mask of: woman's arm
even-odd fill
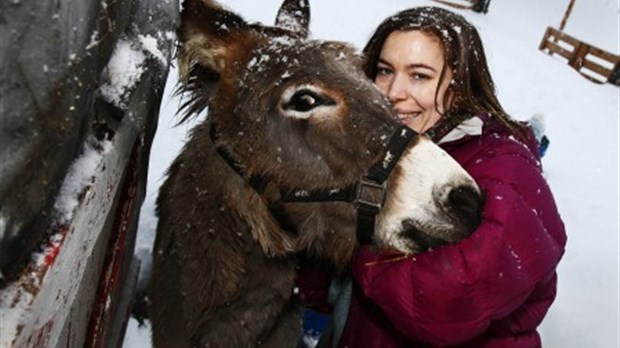
[[[493,320],[505,317],[523,304],[543,279],[550,279],[563,252],[564,232],[552,195],[533,158],[525,148],[519,149],[512,145],[508,151],[491,151],[473,161],[467,169],[487,194],[481,225],[471,236],[457,244],[443,247],[403,259],[378,253],[369,248],[360,248],[354,259],[352,269],[354,278],[364,294],[380,307],[400,331],[413,339],[444,345],[454,344],[470,340],[486,330]]]

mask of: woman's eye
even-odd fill
[[[412,75],[413,79],[418,80],[426,80],[430,79],[430,76],[426,74],[420,73],[416,73]]]
[[[389,75],[393,72],[390,69],[381,67],[378,67],[377,70],[377,75]]]

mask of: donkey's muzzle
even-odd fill
[[[479,225],[481,221],[482,209],[484,202],[484,196],[471,187],[467,186],[458,186],[450,191],[448,198],[451,213],[452,213],[458,222],[459,220],[468,234],[474,231]]]

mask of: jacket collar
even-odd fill
[[[439,140],[437,144],[441,144],[456,141],[468,136],[478,136],[482,134],[484,122],[479,116],[474,116],[467,119],[462,122],[453,129]]]

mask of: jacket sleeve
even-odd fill
[[[440,345],[451,345],[468,341],[485,331],[493,320],[503,318],[521,306],[535,290],[538,283],[555,277],[555,268],[562,254],[565,241],[564,229],[552,196],[535,158],[522,146],[513,141],[514,145],[508,145],[506,149],[488,151],[473,158],[470,165],[463,165],[486,193],[482,224],[464,241],[405,258],[397,258],[378,253],[367,247],[358,249],[352,267],[353,276],[363,293],[375,303],[399,331],[412,339]]]

